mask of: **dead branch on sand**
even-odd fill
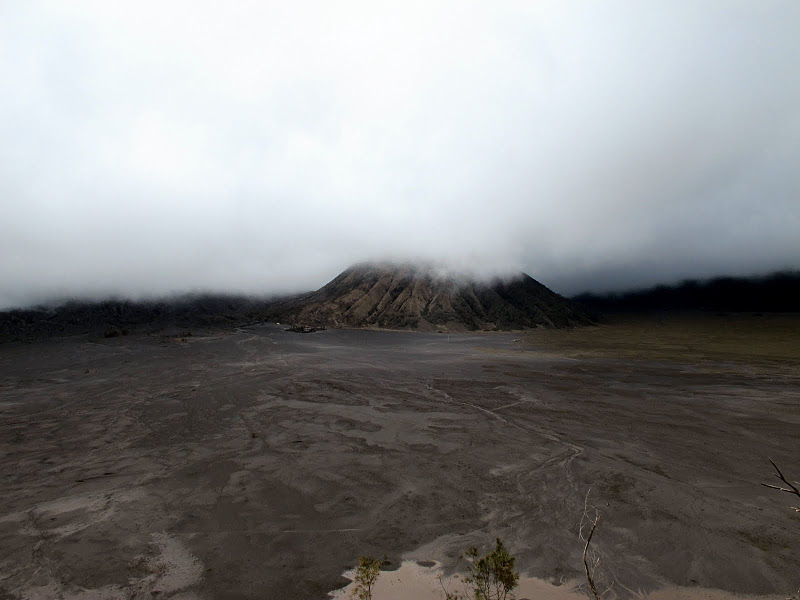
[[[601,561],[600,553],[590,547],[592,539],[600,521],[602,514],[596,507],[589,507],[588,500],[591,489],[590,487],[585,497],[583,514],[581,520],[579,531],[579,539],[584,542],[584,547],[582,556],[585,573],[590,590],[596,600],[601,600],[611,589],[613,582],[602,592],[598,591],[597,582],[598,567]],[[589,529],[588,535],[584,538],[584,530]]]
[[[592,537],[601,518],[601,514],[597,513],[591,527],[583,552],[583,561],[585,572],[590,589],[596,600],[601,600],[595,584],[593,576],[596,569],[599,564],[599,557],[595,558],[591,570],[589,565],[588,558],[589,549]]]
[[[777,486],[761,482],[763,486],[795,495],[800,498],[800,489],[792,483],[788,481],[780,469],[772,459],[768,458],[769,461],[777,472],[774,476],[788,486],[788,488]],[[791,506],[796,512],[800,512],[800,507],[796,506]],[[794,482],[799,486],[800,482]]]

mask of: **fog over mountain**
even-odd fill
[[[316,289],[352,263],[368,260],[427,261],[483,277],[525,271],[560,294],[630,288],[688,277],[750,274],[800,266],[800,3],[793,0],[750,0],[429,2],[186,2],[118,4],[99,1],[77,3],[3,2],[0,9],[0,309],[66,296],[152,296],[193,291],[271,294]]]

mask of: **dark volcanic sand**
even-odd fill
[[[580,547],[576,534],[586,492],[604,516],[596,541],[605,554],[604,567],[618,579],[617,592],[678,584],[756,593],[788,592],[800,586],[800,515],[790,510],[791,497],[759,486],[770,477],[767,455],[796,477],[800,474],[800,376],[793,370],[771,375],[730,364],[559,358],[518,342],[514,334],[448,335],[360,331],[330,331],[307,335],[288,333],[275,325],[188,338],[128,337],[92,342],[80,338],[0,346],[0,598],[321,598],[346,581],[339,575],[363,554],[386,555],[397,565],[401,554],[419,549],[452,569],[461,550],[502,536],[527,575],[567,579],[580,576]]]

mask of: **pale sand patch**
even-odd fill
[[[152,573],[137,580],[130,580],[127,585],[107,585],[96,589],[76,588],[68,588],[53,579],[51,573],[43,573],[42,578],[50,580],[42,585],[30,587],[20,595],[22,600],[50,600],[57,598],[64,600],[151,600],[156,596],[167,597],[173,600],[196,600],[200,597],[188,588],[195,587],[202,581],[203,565],[185,546],[181,541],[166,534],[152,534],[154,545],[160,550],[159,556],[147,558],[142,557],[142,564]]]
[[[438,561],[429,567],[422,566],[415,561],[405,560],[396,571],[382,571],[374,587],[372,596],[376,600],[445,600],[445,593],[443,587],[464,597],[467,590],[463,581],[458,575],[445,577]],[[714,589],[671,586],[647,593],[626,592],[625,597],[632,597],[641,600],[787,600],[787,595],[749,595],[732,593]],[[574,581],[556,585],[542,579],[520,576],[518,587],[514,589],[514,597],[518,600],[586,600],[590,597],[578,588],[582,581]],[[354,588],[353,578],[356,570],[350,570],[342,574],[352,582],[343,588],[329,593],[329,597],[336,600],[345,600],[350,598]],[[612,599],[617,597],[612,591],[606,598]]]
[[[153,589],[156,589],[165,594],[173,593],[198,584],[202,577],[203,565],[184,545],[181,541],[166,534],[153,534],[154,541],[161,551],[160,555],[151,561],[152,565],[158,576],[153,585]]]
[[[448,577],[444,576],[440,563],[436,562],[430,567],[422,566],[415,561],[405,560],[396,571],[382,571],[373,589],[373,599],[378,600],[445,600],[445,594],[443,586],[451,592],[456,592],[463,595],[466,590],[464,582],[458,575]],[[586,596],[575,589],[575,584],[554,585],[543,580],[535,578],[520,577],[519,585],[515,590],[515,597],[519,600],[528,598],[540,600],[585,600]],[[329,594],[331,599],[344,600],[350,597],[355,585],[351,583],[346,586]],[[352,581],[356,570],[349,570],[342,575]],[[665,598],[657,600],[670,600]]]
[[[791,600],[798,597],[790,594],[764,595],[753,595],[732,593],[717,589],[701,588],[694,588],[674,586],[670,586],[657,590],[655,590],[643,597],[649,600],[762,600]]]

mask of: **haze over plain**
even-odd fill
[[[317,288],[349,264],[367,259],[427,260],[483,275],[523,270],[562,294],[633,287],[686,277],[753,273],[800,266],[800,203],[798,199],[800,152],[800,5],[791,1],[677,1],[654,3],[614,0],[607,2],[276,3],[140,2],[135,7],[98,2],[70,4],[8,2],[0,11],[0,309],[62,296],[148,296],[190,291],[280,293]]]

